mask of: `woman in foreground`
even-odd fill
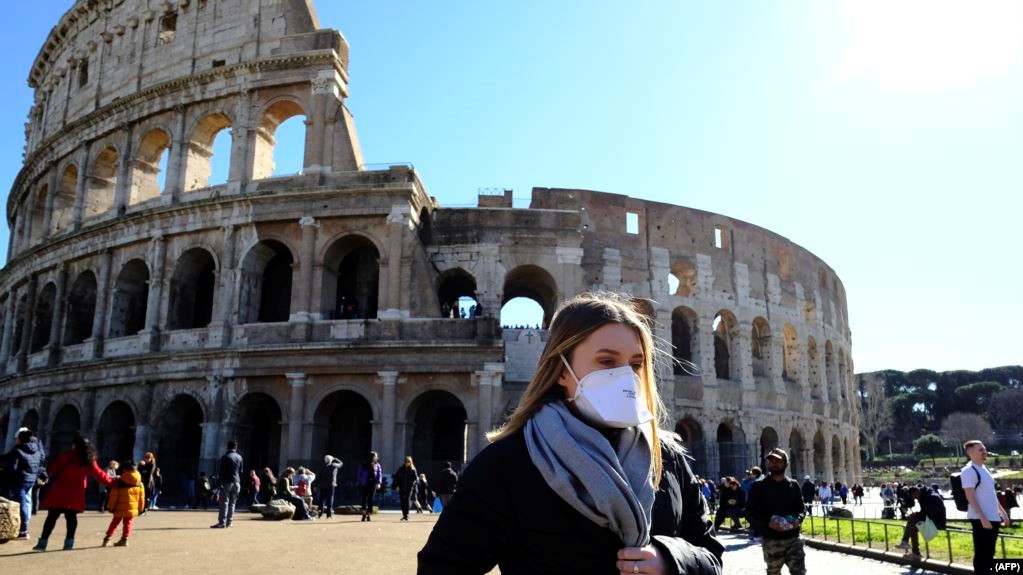
[[[513,415],[501,429],[487,436],[492,443],[475,457],[459,480],[457,489],[418,556],[418,574],[485,574],[498,564],[503,574],[675,574],[720,575],[722,546],[714,537],[704,500],[677,437],[659,428],[664,413],[654,381],[655,348],[648,325],[630,303],[616,296],[586,294],[569,301],[555,315],[538,368]]]

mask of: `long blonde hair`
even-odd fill
[[[565,369],[559,357],[562,353],[570,362],[574,349],[598,329],[610,323],[620,323],[633,328],[639,337],[644,356],[641,372],[647,406],[654,418],[651,424],[651,480],[655,486],[659,483],[662,470],[661,440],[665,432],[661,429],[666,412],[655,383],[655,363],[657,351],[649,325],[640,311],[640,302],[616,293],[583,293],[568,301],[557,311],[550,325],[548,340],[542,353],[535,373],[513,413],[502,427],[487,434],[487,440],[493,442],[518,432],[546,404],[564,399],[564,388],[557,383]]]

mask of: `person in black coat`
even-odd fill
[[[720,497],[719,506],[715,518],[714,525],[715,531],[720,528],[726,518],[731,518],[731,527],[733,531],[740,529],[739,518],[744,515],[745,503],[745,494],[741,488],[741,484],[733,477],[727,477],[725,483],[720,490]]]
[[[611,296],[585,294],[570,301],[555,315],[539,365],[517,408],[502,429],[487,436],[492,443],[475,456],[462,473],[457,487],[418,556],[418,575],[482,575],[498,565],[503,575],[582,574],[721,575],[723,547],[714,537],[705,502],[678,437],[661,429],[658,416],[663,414],[653,375],[655,347],[646,322],[630,302]]]
[[[396,470],[393,476],[393,482],[392,489],[399,491],[400,501],[403,521],[408,521],[408,517],[411,506],[416,503],[417,495],[418,473],[415,467],[411,456],[406,456],[403,465]]]
[[[906,490],[912,501],[919,501],[922,510],[909,515],[903,537],[900,543],[894,546],[899,549],[911,549],[907,555],[908,559],[921,559],[919,544],[919,525],[929,517],[938,529],[946,529],[946,510],[943,498],[937,492],[926,487],[914,486]]]
[[[452,468],[452,463],[449,461],[445,461],[439,478],[435,484],[436,492],[441,501],[442,506],[446,506],[455,490],[458,479],[458,475]]]

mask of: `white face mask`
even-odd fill
[[[580,415],[592,425],[600,427],[621,428],[633,427],[650,422],[653,416],[642,401],[640,376],[635,373],[630,365],[615,368],[593,371],[579,380],[566,359],[562,354],[560,358],[577,384],[575,395],[567,400],[574,403]]]

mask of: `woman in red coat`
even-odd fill
[[[109,489],[115,482],[96,464],[96,453],[94,448],[87,440],[80,436],[76,436],[71,449],[61,453],[49,467],[49,485],[40,505],[42,509],[48,510],[41,536],[34,550],[45,551],[49,537],[53,530],[60,515],[64,515],[67,527],[67,533],[63,549],[68,550],[73,548],[75,534],[77,527],[77,514],[85,511],[85,495],[87,483],[87,476],[91,475],[96,481]]]

